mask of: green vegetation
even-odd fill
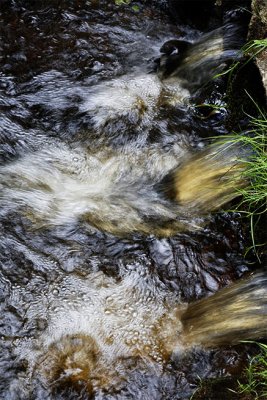
[[[130,5],[130,4],[132,0],[114,0],[116,5],[120,6],[123,5]],[[137,5],[132,5],[131,9],[132,7],[132,11],[133,10],[136,12],[140,11],[139,10],[139,6]]]
[[[219,139],[230,146],[235,145],[248,150],[244,152],[250,155],[242,160],[245,167],[243,174],[245,179],[248,183],[246,187],[238,189],[243,198],[234,211],[237,211],[244,214],[250,218],[250,226],[252,241],[252,246],[247,250],[254,249],[255,253],[260,261],[257,249],[261,247],[264,243],[256,244],[255,235],[255,230],[260,219],[261,215],[265,214],[267,210],[267,141],[267,117],[266,112],[263,112],[247,92],[249,103],[245,105],[247,109],[253,109],[257,117],[249,115],[243,110],[250,120],[251,125],[251,129],[243,133],[238,133]],[[224,75],[228,75],[228,87],[231,88],[236,76],[240,76],[243,68],[246,65],[263,51],[267,49],[267,39],[257,39],[246,43],[240,51],[247,58],[235,62],[225,71],[215,76],[214,78]],[[242,110],[236,111],[237,105],[233,98],[235,99],[236,87],[234,91],[230,89],[228,94],[230,97],[224,107],[231,109],[237,113]],[[232,101],[234,108],[229,106]]]
[[[267,344],[257,343],[260,348],[260,353],[250,359],[249,365],[244,371],[239,381],[236,382],[233,377],[227,377],[208,379],[199,379],[198,386],[190,399],[191,400],[216,399],[214,398],[232,400],[267,400]]]
[[[238,382],[239,387],[238,388],[238,393],[250,396],[249,399],[257,400],[260,399],[267,399],[267,344],[257,343],[260,347],[261,351],[259,354],[252,358],[250,362],[248,367],[245,372],[245,379],[242,383]]]
[[[137,5],[133,5],[132,8],[134,11],[138,12],[139,10],[139,6]]]
[[[252,247],[260,262],[260,258],[257,249],[262,247],[265,243],[256,244],[255,235],[255,231],[260,220],[267,212],[267,114],[260,109],[250,95],[248,95],[257,111],[257,117],[250,116],[251,127],[248,131],[241,133],[237,133],[225,138],[220,138],[224,143],[226,142],[230,145],[240,145],[240,148],[245,148],[248,155],[242,161],[245,167],[243,174],[248,183],[246,187],[239,189],[241,200],[234,211],[238,211],[244,214],[250,218],[250,227],[253,246]],[[238,388],[234,393],[241,399],[252,400],[267,399],[267,345],[259,343],[260,353],[251,359],[249,365],[246,370],[244,379],[238,382]],[[232,64],[229,69],[222,74],[228,74],[230,84],[233,79],[233,73],[238,74],[244,65],[255,58],[258,54],[267,49],[267,38],[260,40],[254,40],[246,44],[241,50],[244,55],[248,57],[245,61],[238,61]]]
[[[126,5],[130,4],[131,0],[115,0],[115,4],[118,5]]]
[[[228,69],[214,76],[214,78],[220,77],[220,76],[224,75],[228,75],[230,80],[231,78],[233,73],[239,68],[241,68],[256,57],[259,54],[264,50],[267,49],[267,39],[258,39],[256,40],[252,40],[247,43],[241,48],[240,53],[244,55],[247,59],[245,62],[241,60],[242,61],[236,61],[232,63]]]
[[[239,144],[241,148],[246,148],[250,154],[248,158],[242,159],[242,161],[245,165],[244,176],[250,183],[248,186],[239,190],[243,197],[241,204],[247,206],[247,213],[263,213],[267,211],[267,206],[266,202],[267,194],[267,155],[266,151],[267,147],[267,116],[261,112],[261,115],[257,118],[251,116],[251,123],[252,129],[244,133],[238,133],[227,137],[226,139],[230,146],[235,144]]]
[[[258,40],[253,40],[244,45],[244,46],[242,49],[243,53],[251,57],[254,57],[267,48],[267,39],[256,39]]]
[[[249,183],[244,187],[238,189],[242,199],[233,211],[237,211],[245,215],[250,218],[252,245],[248,250],[253,248],[260,262],[257,250],[257,248],[262,246],[265,243],[256,244],[254,232],[260,217],[267,212],[267,134],[267,116],[260,109],[258,118],[251,117],[251,129],[243,133],[237,133],[233,135],[221,138],[220,141],[227,144],[230,147],[234,145],[240,147],[240,152],[242,155],[242,148],[245,155],[241,160],[244,166],[243,177]]]

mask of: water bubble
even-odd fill
[[[108,303],[111,303],[113,300],[112,296],[108,296],[106,299],[107,304]]]

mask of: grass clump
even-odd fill
[[[264,50],[267,49],[267,39],[258,39],[250,41],[243,46],[242,50],[244,54],[250,56],[250,57],[254,57],[256,56]]]
[[[227,74],[230,80],[234,72],[238,69],[243,67],[252,60],[263,51],[267,49],[267,39],[257,39],[247,42],[240,50],[240,54],[246,57],[246,61],[242,60],[238,60],[233,62],[228,69],[214,76],[214,79]]]
[[[252,358],[245,372],[245,379],[242,383],[238,381],[238,393],[249,396],[251,397],[248,397],[254,400],[263,399],[267,399],[267,344],[258,343],[261,350],[260,353]]]
[[[238,133],[220,139],[230,147],[233,146],[240,148],[240,153],[245,155],[240,160],[244,166],[242,174],[244,179],[247,183],[244,187],[237,189],[242,198],[233,211],[243,214],[250,218],[250,228],[252,241],[252,245],[248,250],[254,249],[254,250],[259,262],[260,258],[257,248],[261,248],[265,243],[256,244],[254,232],[260,220],[267,213],[267,115],[258,108],[259,112],[259,117],[250,117],[251,123],[251,130],[244,132]]]
[[[235,143],[240,144],[241,147],[247,148],[250,153],[248,159],[242,160],[246,167],[243,173],[245,178],[249,181],[249,185],[246,187],[239,190],[243,198],[241,204],[246,206],[248,214],[260,214],[265,213],[267,210],[266,198],[267,200],[267,152],[266,154],[267,146],[267,117],[262,112],[259,118],[254,118],[256,117],[251,118],[252,128],[249,132],[237,134],[230,138],[230,143]]]

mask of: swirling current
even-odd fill
[[[227,133],[228,114],[223,102],[224,84],[221,80],[198,93],[183,69],[183,78],[174,77],[163,83],[155,71],[155,61],[160,55],[161,45],[175,37],[192,43],[198,42],[205,32],[217,30],[216,39],[225,20],[233,31],[243,11],[230,5],[224,13],[208,20],[205,27],[192,24],[169,2],[144,1],[139,3],[119,5],[112,1],[13,1],[1,2],[0,143],[0,188],[0,269],[1,323],[0,397],[5,400],[134,399],[188,399],[196,389],[199,379],[238,376],[247,357],[245,345],[220,349],[188,348],[181,338],[182,328],[179,317],[188,303],[208,296],[239,278],[250,269],[244,258],[244,226],[238,214],[221,212],[203,217],[181,213],[184,230],[171,235],[157,235],[159,223],[166,226],[175,215],[169,204],[153,191],[167,173],[192,154],[203,149],[209,137]],[[221,106],[219,112],[213,112],[207,117],[196,111],[195,103],[204,102],[205,98]],[[237,54],[236,47],[232,53],[229,48],[219,63],[224,63]],[[198,58],[204,78],[210,78],[207,59],[203,65]],[[219,50],[218,43],[208,56],[213,60]],[[198,76],[198,70],[192,69],[192,76]],[[88,207],[88,196],[94,200]]]

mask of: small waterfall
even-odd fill
[[[215,210],[239,195],[238,189],[245,186],[247,183],[244,177],[243,173],[245,169],[245,162],[240,160],[248,158],[248,150],[245,156],[245,149],[241,149],[229,144],[219,145],[214,145],[194,155],[164,178],[162,185],[162,190],[176,202],[187,209],[193,214],[205,214]]]
[[[0,269],[1,329],[0,398],[10,400],[133,399],[159,399],[190,398],[198,380],[221,375],[231,356],[222,350],[220,366],[205,349],[192,349],[196,345],[212,346],[216,319],[207,321],[210,331],[198,332],[197,318],[201,326],[202,313],[198,302],[188,305],[188,301],[213,293],[248,270],[243,254],[244,241],[237,216],[226,213],[211,217],[210,212],[235,197],[246,182],[243,178],[244,163],[239,160],[249,158],[249,152],[219,144],[203,149],[203,138],[227,134],[224,112],[206,119],[199,119],[189,101],[197,89],[239,55],[239,31],[230,25],[202,35],[198,29],[172,21],[166,0],[138,2],[139,12],[132,3],[119,6],[115,1],[30,2],[4,1],[2,16],[2,51],[0,81],[1,120],[0,139]],[[253,304],[258,308],[239,336],[248,339],[261,336],[266,322],[264,307],[265,279],[263,275],[249,292],[248,280],[224,290],[213,297],[201,301],[212,311],[221,295],[221,310],[225,309],[224,322],[219,328],[225,344],[239,341],[226,333],[232,329],[235,310],[230,314],[231,299],[245,307],[236,314],[248,316]],[[159,70],[148,73],[160,51],[162,45]],[[223,93],[217,84],[212,86],[215,101],[220,100]],[[262,309],[262,320],[254,332],[254,318],[259,320]],[[196,309],[196,318],[188,319],[192,308]],[[215,18],[213,27],[223,23],[221,18]],[[192,232],[210,221],[205,230]],[[243,320],[236,318],[236,324],[242,329]],[[244,290],[234,290],[243,284]]]
[[[160,142],[152,144],[146,141],[145,126],[153,124],[158,108],[171,104],[181,103],[190,93],[182,87],[186,79],[189,85],[195,85],[194,76],[200,77],[201,81],[214,73],[213,66],[218,66],[237,55],[237,41],[235,37],[236,30],[230,25],[205,34],[193,44],[188,44],[180,56],[178,41],[172,41],[162,46],[167,55],[162,58],[159,72],[162,82],[157,75],[132,73],[93,86],[89,91],[89,100],[80,105],[81,111],[88,113],[92,121],[95,136],[87,147],[81,141],[71,145],[55,140],[49,142],[17,160],[0,168],[1,175],[0,182],[1,189],[0,202],[3,215],[11,209],[21,211],[37,226],[57,226],[71,224],[83,221],[91,228],[109,232],[120,236],[135,232],[168,236],[180,231],[195,229],[201,225],[199,218],[216,209],[239,194],[237,190],[245,184],[242,174],[244,166],[239,160],[238,152],[223,146],[216,146],[192,155],[190,145],[181,135],[177,134],[177,140],[165,149]],[[116,125],[117,121],[125,121],[125,131],[131,126],[136,129],[136,138],[115,149],[109,142],[111,136],[118,134]],[[175,67],[170,73],[168,64],[175,61]]]
[[[232,345],[240,343],[243,340],[248,340],[259,339],[266,336],[267,332],[267,279],[266,272],[262,272],[251,276],[223,289],[210,297],[190,304],[181,319],[184,329],[184,341],[189,346],[200,344],[207,347],[212,347],[224,345]]]
[[[194,90],[207,83],[217,74],[221,73],[228,63],[237,60],[241,57],[240,49],[243,45],[239,31],[241,29],[229,23],[222,27],[214,30],[203,35],[197,40],[193,42],[188,42],[184,40],[171,40],[163,45],[161,49],[162,55],[159,60],[158,75],[164,81],[171,81],[178,78],[184,87]]]
[[[180,231],[196,229],[200,223],[196,218],[206,215],[239,194],[237,190],[245,184],[242,174],[244,166],[238,159],[238,151],[228,150],[227,146],[215,146],[199,152],[193,157],[179,146],[175,146],[167,152],[156,146],[137,149],[133,146],[125,147],[121,150],[104,149],[91,153],[79,147],[75,149],[62,144],[48,147],[30,154],[1,168],[1,189],[0,200],[2,216],[11,210],[18,210],[29,218],[35,226],[64,226],[82,221],[88,224],[91,229],[97,229],[119,235],[124,235],[134,232],[152,233],[162,236],[169,236]]]
[[[48,326],[37,339],[31,338],[28,342],[21,341],[16,350],[17,357],[28,361],[33,380],[37,379],[45,387],[49,386],[52,390],[71,389],[85,390],[91,394],[100,390],[119,390],[126,380],[138,369],[160,374],[171,357],[195,346],[213,347],[239,344],[242,340],[259,339],[267,334],[267,279],[266,272],[258,273],[225,288],[208,298],[187,305],[177,301],[174,293],[170,294],[163,288],[158,288],[159,280],[149,277],[149,270],[140,265],[127,272],[120,282],[99,273],[93,274],[87,278],[70,276],[51,286],[49,293],[38,293],[36,302],[30,305],[27,311],[28,323],[40,315],[46,315]],[[18,295],[21,288],[17,288],[14,294]]]

